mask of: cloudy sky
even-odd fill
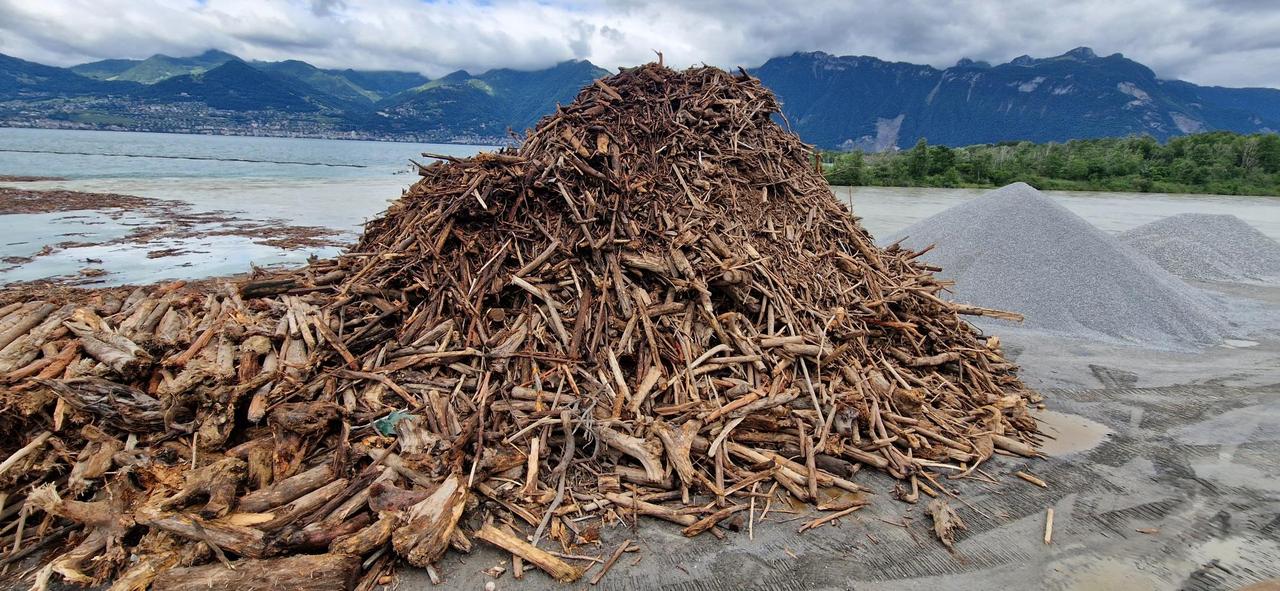
[[[811,0],[793,3],[782,0],[433,0],[0,0],[0,52],[44,63],[66,65],[110,57],[142,58],[154,53],[189,55],[214,47],[251,59],[302,59],[323,67],[412,69],[434,77],[460,68],[476,73],[493,67],[540,68],[567,59],[587,59],[605,68],[651,61],[654,49],[663,51],[669,64],[758,65],[770,57],[798,51],[820,50],[837,54],[859,54],[945,67],[963,56],[1000,63],[1024,53],[1043,58],[1086,44],[1103,55],[1119,51],[1152,67],[1160,76],[1207,84],[1280,87],[1280,2],[1269,0],[1094,0],[1051,2],[1040,0]]]

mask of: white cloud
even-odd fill
[[[1280,86],[1280,8],[1270,2],[1230,2],[1226,0],[1085,0],[1067,3],[1020,0],[973,2],[957,0],[888,0],[790,3],[773,0],[436,0],[0,0],[0,52],[60,66],[109,57],[145,57],[153,53],[187,55],[215,47],[251,59],[302,59],[324,67],[413,69],[435,77],[458,68],[477,72],[494,67],[539,68],[567,59],[588,59],[607,68],[653,60],[653,50],[663,51],[668,64],[758,65],[770,57],[809,49],[947,66],[962,57],[1001,62],[1024,53],[1036,56],[1056,55],[1078,45],[1093,46],[1101,55],[1119,51],[1164,75],[1206,84]]]

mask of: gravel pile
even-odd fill
[[[1120,240],[1151,259],[1171,273],[1190,280],[1236,282],[1280,282],[1280,244],[1236,216],[1205,214],[1181,214],[1159,220],[1130,230],[1119,235]]]
[[[1183,282],[1025,183],[1014,183],[925,219],[888,239],[918,250],[932,244],[937,246],[922,258],[943,268],[941,276],[955,281],[954,298],[959,302],[1020,312],[1026,316],[1024,328],[1084,338],[1134,342],[1157,348],[1178,348],[1219,342],[1227,330],[1219,306],[1203,292]]]

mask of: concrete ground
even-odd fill
[[[731,533],[721,542],[708,535],[686,540],[675,526],[642,518],[637,528],[605,527],[601,547],[576,549],[581,554],[606,557],[624,539],[633,539],[641,550],[623,557],[596,590],[849,589],[928,590],[945,589],[1158,590],[1280,589],[1280,338],[1271,322],[1239,324],[1240,340],[1200,352],[1165,352],[1014,332],[1005,341],[1017,352],[1026,379],[1044,392],[1048,410],[1040,414],[1044,432],[1053,437],[1044,460],[998,457],[983,467],[1001,482],[998,486],[977,480],[942,480],[959,498],[949,502],[968,526],[950,553],[934,538],[924,504],[910,505],[892,499],[892,480],[868,471],[854,478],[876,491],[871,506],[830,526],[796,534],[805,516],[774,511],[764,523],[756,522],[753,541],[746,533]],[[447,588],[480,589],[492,581],[497,589],[564,589],[539,571],[527,571],[522,580],[512,579],[509,557],[479,543],[471,555],[450,554],[437,565]],[[1280,309],[1280,289],[1254,286],[1206,286],[1275,311]],[[392,586],[412,590],[433,588],[423,571],[402,570]],[[1046,509],[1055,509],[1052,544],[1043,543]],[[1049,483],[1042,489],[1011,475],[1021,469]],[[501,563],[508,571],[495,580],[482,572]],[[598,565],[571,589],[587,589]]]

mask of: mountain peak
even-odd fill
[[[238,56],[216,49],[209,49],[194,57],[203,60],[239,60]]]
[[[1086,46],[1081,46],[1073,49],[1064,54],[1060,57],[1068,57],[1080,60],[1085,60],[1096,59],[1098,56],[1092,49]]]
[[[989,62],[982,60],[973,60],[967,57],[960,58],[953,67],[960,68],[989,68],[992,66]]]
[[[264,73],[250,65],[240,60],[237,59],[224,62],[208,69],[201,73],[206,74],[216,72],[251,72],[255,75],[264,75]]]
[[[1009,62],[1010,65],[1019,66],[1031,66],[1035,64],[1037,60],[1026,54],[1024,54],[1015,58]]]

